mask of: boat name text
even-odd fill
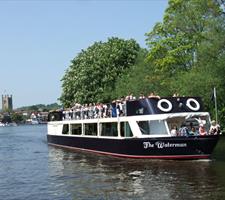
[[[187,143],[178,143],[162,142],[158,141],[154,143],[148,142],[143,142],[144,149],[153,148],[155,147],[159,149],[166,148],[168,148],[179,147],[177,148],[182,147],[187,147]]]

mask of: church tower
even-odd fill
[[[13,110],[12,95],[2,95],[2,111],[12,111]]]

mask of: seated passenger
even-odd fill
[[[196,135],[197,134],[196,131],[195,127],[191,127],[191,130],[189,131],[189,135]]]
[[[215,120],[212,120],[211,125],[209,132],[210,135],[216,135],[220,133],[220,127],[218,123],[217,125]]]
[[[182,127],[179,129],[179,136],[188,136],[189,134],[188,128],[186,127],[184,123],[180,126]]]
[[[173,127],[171,130],[171,136],[177,136],[177,128],[178,127],[174,126]]]
[[[207,133],[203,124],[200,124],[199,127],[199,135],[203,136],[206,135],[207,135]]]

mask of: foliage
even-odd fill
[[[156,24],[152,31],[147,34],[147,44],[149,48],[149,52],[147,58],[154,66],[152,75],[155,77],[159,77],[159,88],[162,95],[172,94],[173,92],[177,92],[181,95],[190,95],[203,97],[207,109],[210,109],[214,116],[213,107],[214,104],[210,100],[213,87],[217,87],[218,99],[218,104],[220,119],[222,119],[224,112],[225,84],[225,67],[225,20],[224,9],[221,1],[205,0],[200,1],[192,0],[188,1],[182,0],[170,0],[169,5],[165,12],[163,22]]]
[[[25,121],[25,118],[22,114],[14,112],[13,113],[12,112],[10,116],[12,120],[12,121],[16,123],[20,123]]]
[[[121,97],[129,94],[133,94],[135,96],[139,96],[141,92],[142,93],[147,95],[150,91],[154,91],[155,89],[154,84],[150,84],[156,80],[151,75],[153,70],[152,69],[151,65],[145,61],[145,60],[147,53],[148,53],[146,49],[141,49],[139,53],[136,61],[134,65],[131,67],[125,70],[120,76],[115,84],[114,97],[115,98]]]
[[[39,104],[28,106],[21,107],[16,110],[31,111],[45,111],[56,110],[62,107],[56,103],[51,103],[53,104],[46,104],[48,105],[43,104]]]
[[[9,116],[11,115],[4,115],[1,121],[3,123],[11,123],[12,121],[11,117]]]
[[[127,68],[133,65],[136,59],[140,47],[133,39],[129,40],[125,40],[117,38],[111,38],[106,42],[96,42],[91,46],[84,50],[75,57],[72,61],[70,66],[67,70],[62,80],[62,87],[63,91],[60,100],[65,106],[69,106],[76,102],[81,103],[98,102],[102,102],[109,101],[112,97],[111,93],[114,89],[116,80],[121,73]]]
[[[193,0],[188,1],[180,0],[169,0],[169,7],[166,9],[162,23],[157,23],[151,32],[147,34],[147,43],[150,49],[148,59],[152,61],[156,67],[156,70],[162,71],[163,73],[169,71],[172,75],[178,71],[183,70],[187,70],[191,68],[195,63],[197,59],[198,55],[197,47],[205,38],[205,34],[207,34],[211,27],[210,26],[214,24],[220,14],[219,4],[212,0],[203,0],[199,1]]]

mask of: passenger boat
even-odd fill
[[[56,111],[49,113],[48,131],[47,138],[48,144],[60,147],[78,150],[82,150],[95,153],[108,155],[127,158],[154,159],[209,159],[219,139],[219,135],[210,135],[209,131],[211,119],[209,113],[203,110],[203,104],[200,97],[164,97],[162,98],[147,98],[125,102],[125,112],[123,116],[85,119],[64,119],[62,111]],[[178,128],[183,124],[189,129],[189,134],[182,134],[177,129],[175,135],[170,131],[174,126]],[[205,135],[199,135],[198,130],[202,124],[206,131]],[[191,128],[197,131],[190,133],[190,131]]]

